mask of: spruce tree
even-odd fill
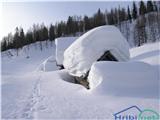
[[[140,15],[143,15],[147,12],[145,3],[142,1],[140,1],[140,5],[139,12]]]
[[[110,14],[109,12],[107,16],[108,22],[108,24],[111,25],[115,24],[114,15],[114,10],[112,8]]]
[[[127,14],[127,18],[131,23],[132,19],[129,6],[128,5]]]
[[[5,36],[2,40],[1,45],[1,51],[3,51],[7,50],[7,45],[6,38]]]
[[[157,12],[159,12],[160,10],[160,1],[154,1],[153,4],[153,10]]]
[[[13,41],[13,45],[17,50],[17,57],[18,55],[18,50],[21,46],[20,33],[19,35],[20,31],[19,33],[19,29],[20,28],[16,27],[14,36]]]
[[[133,2],[133,6],[132,15],[133,19],[136,19],[137,17],[137,7],[135,3],[136,2]]]
[[[56,37],[61,37],[62,35],[62,28],[60,23],[57,23],[57,24],[56,28],[57,26],[56,33]],[[71,33],[70,30],[72,28],[68,28],[68,33]]]
[[[73,27],[73,18],[70,16],[69,15],[67,22],[67,32],[68,34],[72,34],[74,32],[73,29],[74,25]],[[58,26],[60,27],[60,25]],[[59,28],[59,29],[60,29],[61,28]]]
[[[25,44],[25,37],[24,32],[22,27],[20,30],[20,37],[19,35],[20,39],[19,37],[20,41],[20,47],[23,47]]]
[[[100,7],[97,12],[94,16],[94,21],[95,27],[103,25],[105,25],[105,17],[103,13],[101,12]]]
[[[152,1],[147,1],[147,12],[151,12],[155,10],[154,9]]]
[[[33,32],[29,31],[26,33],[25,39],[26,43],[26,44],[30,44],[33,43]]]
[[[90,22],[88,16],[84,16],[84,25],[85,31],[89,30],[90,28]]]
[[[19,31],[18,27],[16,27],[14,37],[14,42],[13,40],[15,48],[18,49],[20,45],[19,44],[20,39],[19,38]]]
[[[42,29],[43,36],[43,40],[48,40],[49,36],[48,38],[48,31],[47,27],[44,26]]]
[[[49,40],[52,41],[55,39],[55,29],[53,25],[51,23],[49,30]]]

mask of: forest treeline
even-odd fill
[[[55,38],[63,36],[76,36],[82,34],[87,31],[95,27],[101,26],[104,25],[115,25],[119,27],[121,31],[122,29],[122,24],[123,26],[124,21],[126,21],[126,23],[130,23],[135,22],[134,39],[134,43],[136,46],[140,46],[142,44],[147,42],[147,33],[145,27],[148,23],[152,37],[151,39],[150,37],[150,42],[154,42],[155,39],[156,41],[156,36],[157,30],[160,34],[160,5],[159,1],[149,1],[145,2],[141,1],[137,4],[133,1],[133,5],[127,8],[120,7],[111,9],[110,11],[105,10],[105,12],[102,12],[99,8],[97,12],[90,17],[86,15],[82,16],[69,16],[67,20],[68,21],[62,21],[58,22],[55,24],[51,24],[50,26],[46,26],[42,23],[43,24],[34,24],[25,34],[22,27],[16,27],[15,32],[16,33],[10,33],[2,39],[1,44],[1,51],[4,51],[8,49],[17,49],[21,48],[26,45],[39,41],[39,42],[47,40],[54,41]],[[126,35],[127,41],[129,34],[127,28],[123,28],[127,30]],[[154,28],[156,27],[157,29]]]

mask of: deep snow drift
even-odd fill
[[[57,64],[58,65],[63,65],[63,59],[64,59],[63,55],[65,50],[79,37],[59,37],[61,38],[57,38],[55,39],[56,51],[56,58],[55,56]]]
[[[130,49],[131,58],[129,62],[113,62],[109,61],[94,63],[91,68],[91,70],[89,74],[89,78],[90,88],[94,88],[91,91],[97,94],[109,94],[121,96],[129,96],[142,97],[159,98],[160,94],[160,89],[159,91],[160,83],[160,60],[160,42],[156,42],[158,43],[146,44],[140,47],[137,47]]]
[[[119,29],[114,26],[113,26],[105,25],[107,26],[103,26],[97,27],[91,30],[84,34],[80,37],[72,44],[65,50],[64,55],[64,59],[63,63],[64,67],[68,70],[71,75],[79,77],[85,77],[92,64],[100,58],[106,51],[110,51],[111,54],[119,61],[128,61],[130,56],[129,51],[129,45],[126,40],[123,36],[119,30]]]
[[[20,50],[19,56],[12,56],[8,55],[8,51],[2,52],[2,86],[1,84],[2,92],[2,119],[28,119],[26,118],[34,119],[107,119],[111,120],[114,119],[113,113],[114,114],[128,107],[135,105],[143,109],[152,109],[160,113],[159,109],[160,105],[159,102],[159,98],[144,95],[140,96],[129,94],[117,95],[111,92],[105,91],[104,87],[106,86],[105,82],[92,90],[87,90],[82,86],[73,83],[72,78],[65,70],[55,71],[57,69],[56,65],[54,51],[55,53],[55,45],[49,46],[41,51],[38,47],[35,50],[35,44],[32,44],[29,50],[25,49]],[[159,64],[158,60],[160,59],[159,50],[159,43],[154,43],[131,49],[131,61],[142,61],[151,65],[155,69],[159,68]],[[121,78],[118,78],[113,86],[120,84],[120,88],[124,86],[119,82],[124,80],[120,75],[120,74],[116,74]],[[119,70],[122,64],[120,64],[118,70],[113,68],[112,71],[107,70],[110,74],[114,73]],[[133,66],[129,64],[125,64],[123,69],[128,68]],[[144,71],[148,71],[148,67],[144,67],[142,63],[142,68],[144,68]],[[151,71],[147,76],[152,75],[152,68]],[[134,83],[130,87],[134,87],[137,85]],[[10,50],[11,53],[14,54],[14,50]],[[130,92],[127,88],[125,93]],[[102,67],[97,65],[96,69]],[[112,79],[117,77],[112,76]],[[132,74],[131,77],[135,77]],[[46,46],[44,41],[44,46]],[[123,70],[122,75],[124,75]],[[139,73],[134,73],[139,75]],[[39,46],[39,43],[36,44]]]
[[[146,63],[140,62],[113,62],[107,61],[105,62],[98,62],[92,65],[91,70],[89,74],[89,80],[91,91],[96,93],[99,94],[108,94],[121,96],[150,97],[159,97],[159,83],[160,81],[158,77],[159,71],[150,65]]]

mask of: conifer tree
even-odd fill
[[[137,17],[137,7],[135,3],[136,2],[133,2],[133,6],[132,15],[133,19],[136,19]]]
[[[129,6],[128,5],[127,14],[127,18],[131,23],[132,19]]]
[[[154,10],[153,4],[152,1],[147,1],[147,12],[153,12]]]
[[[140,1],[139,14],[142,15],[143,15],[147,12],[145,3],[142,1]]]
[[[49,37],[50,41],[53,41],[55,38],[55,29],[53,25],[51,23],[49,30]]]

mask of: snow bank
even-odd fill
[[[126,61],[128,60],[130,55],[129,52],[129,46],[127,42],[118,29],[114,26],[103,26],[92,29],[80,37],[70,46],[65,50],[64,55],[64,59],[63,64],[66,69],[68,69],[70,74],[76,76],[80,77],[83,76],[87,73],[91,66],[93,62],[97,61],[105,52],[109,50],[116,58],[119,61]]]
[[[56,49],[56,61],[58,65],[62,65],[63,63],[63,54],[66,49],[79,37],[59,37],[61,38],[57,38],[55,39]]]
[[[160,65],[160,60],[159,62],[160,58],[160,42],[155,42],[157,43],[153,43],[142,45],[144,46],[137,47],[130,49],[131,59],[133,61],[138,61],[136,60],[140,61],[153,65]]]
[[[157,97],[159,96],[158,92],[159,90],[158,89],[159,85],[158,72],[155,68],[150,65],[142,62],[116,62],[106,61],[104,62],[98,62],[93,64],[90,71],[88,79],[89,79],[90,87],[93,92],[95,92],[99,94],[108,94],[124,96],[129,96],[148,97]]]

